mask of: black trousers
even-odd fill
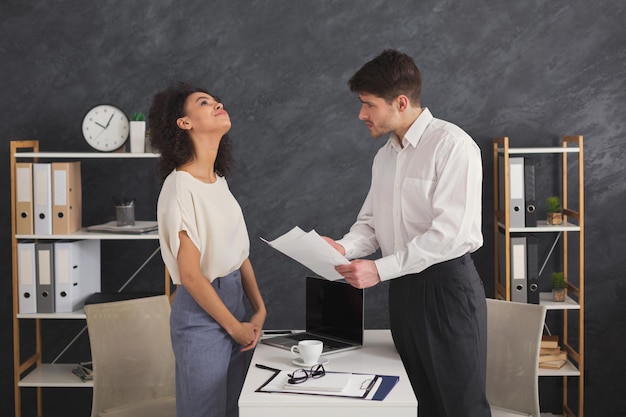
[[[470,254],[432,266],[420,273],[408,275],[391,280],[389,291],[390,325],[394,343],[403,362],[418,401],[418,416],[423,417],[487,417],[491,415],[485,392],[486,370],[486,303],[483,285],[470,256]]]

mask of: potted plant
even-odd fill
[[[546,199],[547,223],[551,225],[558,225],[562,224],[562,211],[560,199],[558,196],[551,196]]]
[[[567,285],[564,274],[563,272],[553,272],[551,277],[552,285],[552,293],[553,301],[561,302],[565,301],[566,289]]]
[[[136,112],[131,114],[130,129],[130,153],[143,153],[145,149],[145,143],[146,125],[144,113]]]

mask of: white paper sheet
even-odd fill
[[[323,376],[319,378],[309,378],[304,382],[296,384],[291,384],[288,379],[283,386],[283,389],[287,390],[306,391],[341,392],[346,388],[352,375],[351,373],[332,373],[328,372]]]
[[[296,226],[288,232],[272,241],[262,240],[274,248],[305,266],[317,274],[329,280],[338,280],[343,278],[335,269],[335,265],[345,265],[350,263],[347,259],[338,252],[314,230],[307,233]]]
[[[344,388],[338,391],[331,391],[329,390],[323,391],[319,389],[307,389],[299,384],[286,389],[289,371],[280,371],[273,379],[258,389],[262,392],[277,392],[303,394],[313,394],[329,396],[351,397],[358,398],[371,399],[380,384],[376,384],[378,380],[374,374],[358,374],[346,373],[349,377]],[[321,381],[325,378],[334,373],[327,373],[327,375],[316,381]],[[335,373],[339,375],[344,373]]]

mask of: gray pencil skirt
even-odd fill
[[[244,354],[240,352],[241,348],[213,318],[201,308],[183,286],[179,284],[174,298],[170,320],[172,344],[176,362],[176,401],[177,417],[238,417],[238,400],[246,373],[246,359]],[[238,270],[228,275],[214,280],[212,284],[226,306],[239,321],[244,320],[245,310],[240,272]]]

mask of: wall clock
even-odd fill
[[[90,146],[99,151],[112,151],[117,149],[124,145],[129,135],[129,120],[123,111],[113,105],[103,104],[94,107],[85,114],[82,124],[82,129],[85,140]]]

